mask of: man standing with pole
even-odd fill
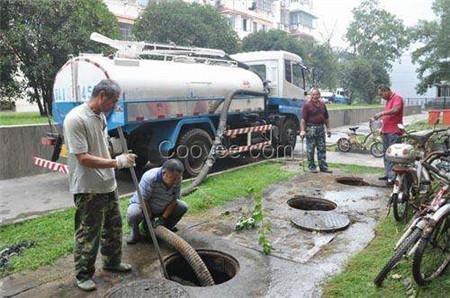
[[[67,115],[64,121],[64,134],[69,153],[68,158],[70,190],[73,194],[76,208],[75,219],[75,247],[74,256],[77,286],[84,291],[96,290],[96,286],[92,279],[95,271],[95,262],[100,243],[103,257],[103,269],[115,272],[130,272],[132,267],[128,264],[121,263],[122,231],[122,224],[118,201],[117,186],[113,169],[129,168],[134,166],[136,155],[125,152],[112,160],[108,148],[107,122],[104,113],[113,110],[122,90],[114,80],[105,79],[98,83],[94,88],[89,101],[71,110]]]

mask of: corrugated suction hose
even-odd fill
[[[191,267],[196,275],[199,281],[201,286],[211,286],[216,285],[208,269],[203,261],[194,248],[191,246],[183,239],[163,226],[157,226],[154,230],[157,237],[170,245],[180,253],[188,263]]]

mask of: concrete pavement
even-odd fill
[[[4,180],[0,180],[0,225],[20,221],[58,210],[74,206],[72,196],[68,191],[67,177],[60,173],[49,173],[13,179]],[[353,164],[364,165],[376,167],[383,167],[383,163],[381,158],[374,158],[369,154],[345,153],[329,151],[327,154],[327,160],[334,163]],[[119,191],[122,195],[134,191],[134,187],[132,183],[131,179],[127,173],[119,173],[117,178]],[[347,132],[349,126],[332,128],[332,134],[331,138],[327,139],[327,145],[336,144],[337,140]],[[427,119],[427,114],[421,114],[404,117],[404,123],[407,124],[422,120]],[[358,125],[360,133],[369,132],[368,122]],[[301,143],[299,139],[296,149],[294,153],[297,154],[301,153]]]

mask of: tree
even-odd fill
[[[346,38],[353,49],[353,53],[360,55],[366,59],[376,62],[388,69],[392,67],[392,63],[401,56],[402,52],[409,44],[407,30],[400,19],[397,18],[392,14],[382,9],[378,8],[378,0],[363,0],[361,4],[352,11],[354,20],[350,24],[347,30]]]
[[[6,58],[1,65],[8,67],[4,72],[14,76],[19,67],[25,78],[26,95],[29,101],[37,102],[41,115],[51,114],[52,85],[58,70],[67,60],[69,54],[76,54],[90,50],[99,52],[108,48],[91,41],[89,37],[92,32],[96,31],[112,38],[118,38],[119,34],[117,21],[101,0],[47,0],[43,1],[25,0],[18,1],[10,0],[1,0],[0,12],[2,20],[7,20],[2,26],[2,31],[0,35],[0,49],[5,50]],[[2,87],[4,77],[2,75]]]
[[[242,52],[261,51],[274,51],[281,50],[293,53],[298,55],[303,58],[305,54],[305,49],[296,38],[290,36],[285,32],[281,30],[274,30],[265,31],[261,30],[257,32],[251,34],[246,37],[242,40]]]
[[[201,5],[197,3],[190,4],[177,0],[172,0],[168,1],[164,1],[149,3],[145,10],[136,22],[133,31],[136,40],[161,43],[175,43],[176,45],[214,48],[221,49],[230,54],[238,51],[238,38],[236,33],[231,27],[229,21],[210,5]]]
[[[360,57],[351,56],[341,62],[341,83],[343,87],[352,91],[352,101],[355,96],[362,99],[367,103],[372,104],[377,95],[377,87],[382,84],[389,85],[390,83],[389,75],[384,67],[367,59]]]
[[[432,21],[420,21],[418,26],[414,27],[411,37],[412,42],[419,42],[424,45],[412,52],[412,62],[419,64],[418,75],[420,82],[417,86],[417,90],[419,94],[424,94],[428,88],[433,86],[433,84],[445,81],[450,82],[450,1],[446,0],[435,0],[432,7],[433,10],[438,17],[438,20]]]

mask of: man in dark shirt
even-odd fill
[[[310,172],[314,173],[318,173],[314,159],[315,148],[317,147],[317,156],[319,167],[321,172],[332,173],[326,162],[326,152],[325,133],[329,138],[331,135],[328,112],[324,102],[320,101],[320,92],[317,88],[313,88],[310,93],[311,99],[303,106],[302,113],[302,118],[300,122],[301,131],[300,134],[301,138],[307,137],[306,138],[308,165]]]

